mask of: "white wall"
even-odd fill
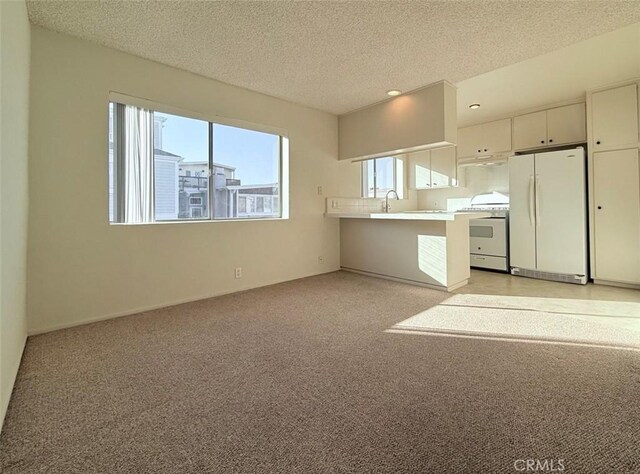
[[[30,30],[25,1],[13,2],[0,2],[0,205],[0,264],[1,268],[0,289],[0,429],[4,419],[26,339],[26,279],[28,194],[27,183],[29,79]]]
[[[29,332],[38,332],[137,311],[336,270],[339,266],[339,220],[324,217],[324,196],[318,196],[317,187],[322,185],[326,196],[338,194],[337,118],[332,115],[222,83],[61,34],[32,27],[31,127],[30,132],[30,209],[28,309]],[[107,159],[108,95],[110,90],[203,114],[234,118],[288,130],[290,141],[290,219],[281,221],[162,224],[139,226],[109,226],[107,216]],[[234,279],[234,267],[243,267],[243,279]],[[320,255],[324,256],[324,264],[317,263]]]

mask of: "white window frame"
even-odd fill
[[[361,198],[377,199],[384,198],[384,195],[380,196],[377,195],[378,189],[376,167],[376,160],[393,158],[393,177],[394,189],[399,195],[400,199],[407,199],[406,174],[407,167],[406,164],[406,158],[403,156],[387,156],[361,161]],[[370,196],[368,191],[369,175],[368,163],[372,161],[373,163],[373,172],[374,196]],[[403,163],[400,168],[399,163]]]
[[[262,217],[258,216],[247,217],[213,218],[213,212],[215,208],[213,188],[215,180],[209,179],[209,216],[202,219],[186,219],[166,220],[132,224],[115,221],[111,221],[108,210],[107,215],[110,225],[138,225],[207,222],[213,223],[218,222],[241,221],[278,220],[289,220],[289,137],[287,129],[258,124],[238,119],[224,117],[216,114],[195,112],[164,104],[152,100],[130,96],[126,94],[110,91],[106,110],[111,102],[134,106],[148,109],[154,112],[164,113],[209,122],[209,166],[210,174],[214,168],[212,136],[213,125],[217,124],[275,135],[279,136],[279,174],[278,178],[279,190],[278,200],[279,216]],[[122,198],[118,194],[118,186],[114,186],[114,192],[116,203]],[[109,184],[107,183],[107,195],[109,195]],[[117,208],[117,204],[114,208],[114,215]],[[116,134],[114,129],[114,140]],[[114,154],[116,145],[114,143]]]

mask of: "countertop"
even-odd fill
[[[472,219],[490,217],[491,213],[477,212],[458,212],[436,211],[406,211],[402,212],[394,212],[386,213],[382,212],[368,213],[325,213],[325,217],[340,218],[373,219],[406,220],[414,221],[416,220],[439,221],[452,221],[458,219]]]

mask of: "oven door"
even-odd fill
[[[470,253],[475,254],[506,257],[507,253],[506,222],[506,218],[486,218],[482,219],[472,219],[469,223],[470,245]]]

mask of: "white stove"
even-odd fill
[[[459,212],[483,212],[490,213],[492,217],[500,217],[504,218],[508,217],[509,207],[508,205],[504,206],[479,206],[464,208],[459,210]]]
[[[470,262],[472,267],[509,272],[508,247],[508,230],[509,196],[498,193],[475,195],[471,200],[470,207],[459,210],[465,212],[481,212],[490,213],[491,217],[469,220],[470,245]]]

